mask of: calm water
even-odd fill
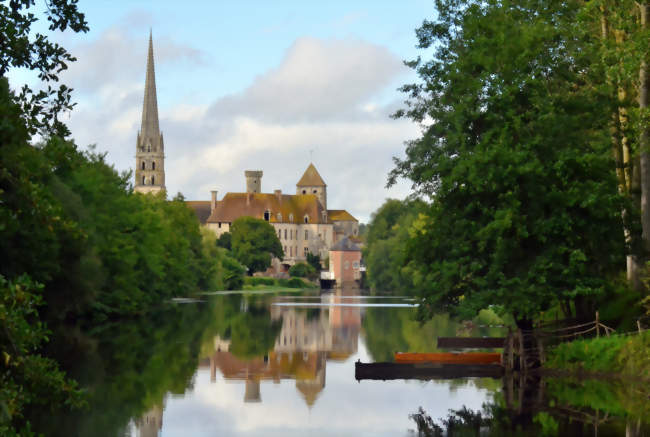
[[[474,335],[502,336],[500,328],[476,328],[440,315],[423,326],[411,320],[416,310],[408,297],[363,297],[357,289],[335,293],[228,293],[204,294],[200,299],[176,302],[147,320],[103,326],[90,333],[67,329],[66,341],[52,345],[71,374],[89,391],[89,408],[76,414],[42,416],[36,427],[49,435],[164,436],[275,436],[393,436],[410,435],[418,427],[412,416],[420,407],[444,429],[450,410],[468,409],[493,418],[477,425],[485,435],[595,435],[647,435],[647,398],[626,395],[627,387],[600,381],[539,380],[505,381],[486,378],[440,380],[355,381],[354,362],[392,361],[394,351],[436,351],[437,336]],[[470,421],[463,413],[451,416],[453,420]]]

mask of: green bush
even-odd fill
[[[315,268],[311,265],[306,263],[298,263],[290,267],[289,272],[290,276],[294,277],[309,278],[315,278],[317,272]]]
[[[271,286],[275,285],[276,282],[274,278],[266,277],[249,277],[247,278],[246,279],[246,284],[253,286],[263,285],[267,286]]]

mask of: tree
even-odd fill
[[[396,166],[389,176],[389,184],[402,176],[411,179],[417,192],[433,199],[425,219],[411,232],[408,247],[411,268],[421,273],[414,284],[422,300],[421,317],[429,317],[434,311],[459,310],[473,313],[491,304],[500,304],[513,314],[520,328],[530,328],[534,317],[554,303],[561,302],[568,311],[572,301],[578,313],[585,314],[592,310],[595,298],[605,293],[626,252],[620,211],[627,207],[617,191],[614,163],[611,158],[609,118],[615,104],[605,85],[593,44],[584,44],[595,36],[578,24],[579,2],[437,0],[438,19],[426,22],[416,31],[421,48],[434,50],[433,59],[410,62],[423,82],[402,87],[408,95],[407,110],[398,111],[397,117],[408,117],[422,124],[423,136],[407,144],[405,159],[395,159]]]
[[[290,267],[289,271],[289,275],[293,277],[299,277],[308,278],[313,280],[317,278],[317,271],[312,265],[307,263],[301,262],[302,263],[297,263]]]
[[[409,232],[413,224],[426,209],[426,204],[420,200],[410,201],[403,201],[388,199],[379,209],[372,214],[371,221],[367,227],[366,244],[364,251],[364,257],[367,268],[367,277],[369,285],[373,290],[410,292],[415,272],[409,270],[406,244],[409,238]]]
[[[322,267],[320,259],[320,255],[316,254],[312,254],[311,252],[308,252],[306,257],[307,263],[311,265],[316,271],[320,271]]]
[[[231,250],[232,248],[232,234],[229,232],[224,232],[216,241],[216,245],[219,247],[226,248],[224,249]]]
[[[35,5],[35,0],[12,0],[7,4],[0,4],[0,76],[4,77],[10,68],[24,68],[38,72],[39,79],[46,83],[58,81],[58,75],[67,68],[67,64],[76,60],[61,46],[48,40],[45,35],[32,31],[32,25],[39,19],[28,10]],[[61,83],[57,90],[48,85],[47,89],[35,93],[25,85],[16,100],[20,103],[32,134],[39,130],[45,134],[57,134],[65,137],[70,132],[58,119],[58,114],[62,111],[72,109],[71,96],[71,89]],[[68,28],[75,32],[87,32],[88,28],[84,14],[77,9],[78,0],[45,0],[46,15],[50,31],[64,31]]]
[[[239,262],[248,267],[248,272],[251,276],[254,272],[266,270],[271,264],[271,257],[274,256],[281,259],[284,257],[282,246],[273,227],[267,222],[263,220],[250,217],[240,217],[234,221],[231,228],[232,240],[232,251],[235,257]]]

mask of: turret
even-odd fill
[[[297,194],[312,194],[317,197],[325,211],[327,210],[327,198],[326,185],[314,165],[311,162],[310,164],[297,184]]]

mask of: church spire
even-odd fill
[[[152,33],[150,29],[150,32],[147,63],[145,85],[141,130],[141,135],[146,136],[153,136],[159,134],[159,127],[157,101],[154,64]]]
[[[136,163],[134,191],[146,193],[165,190],[164,155],[164,147],[163,136],[159,129],[159,125],[156,90],[152,34],[150,30],[146,73],[141,128],[137,136],[136,149]]]

